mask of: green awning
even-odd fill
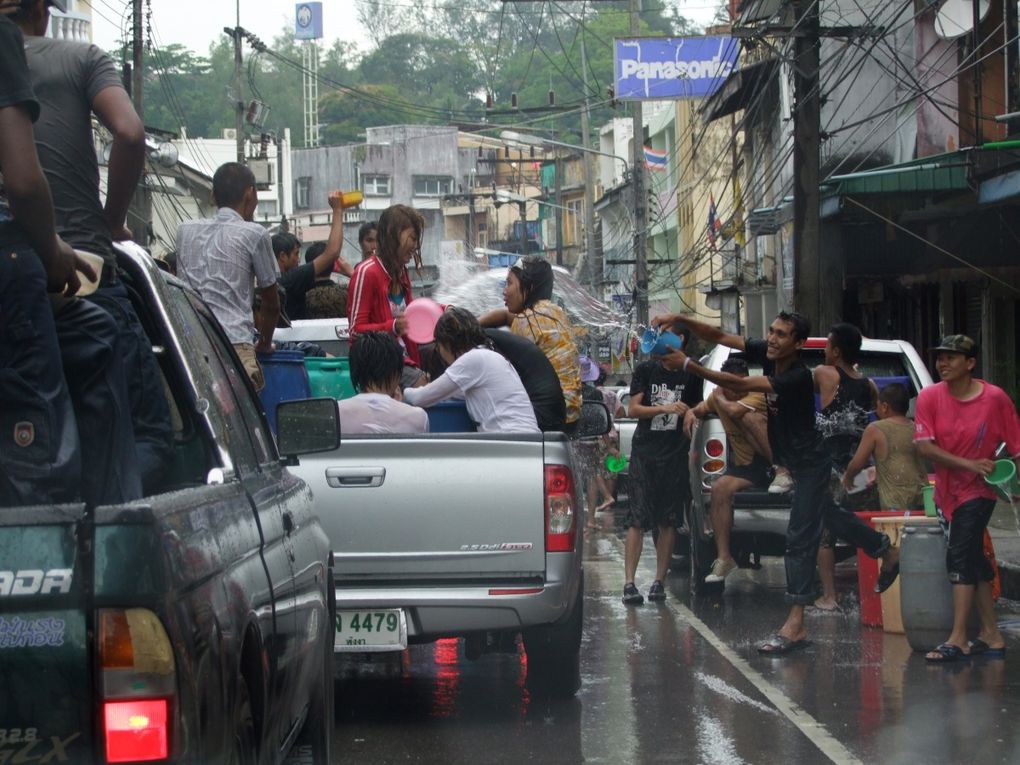
[[[970,165],[969,154],[973,149],[968,148],[954,152],[926,157],[894,165],[890,165],[860,172],[828,177],[822,184],[822,196],[882,194],[922,194],[940,192],[965,191],[971,188],[968,171]]]

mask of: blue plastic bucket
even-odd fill
[[[647,328],[643,334],[640,343],[641,351],[647,354],[658,355],[663,355],[682,349],[682,340],[679,336],[668,330],[658,330],[651,328]]]
[[[459,400],[445,400],[437,403],[426,409],[429,421],[430,432],[437,433],[451,433],[474,432],[478,429],[467,411],[465,403]]]
[[[265,380],[265,386],[260,393],[260,397],[274,435],[277,427],[276,412],[277,405],[282,401],[309,398],[311,394],[308,374],[305,365],[305,355],[299,351],[277,351],[269,355],[258,355],[258,361],[262,368]]]

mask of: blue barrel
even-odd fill
[[[916,651],[928,651],[943,642],[952,631],[954,614],[952,592],[946,569],[946,540],[941,527],[937,525],[916,526],[906,525],[903,529],[901,538],[900,581],[901,616],[905,634],[910,645]]]
[[[445,400],[426,408],[429,421],[430,432],[437,433],[451,433],[474,432],[478,429],[467,411],[465,403],[460,400]]]
[[[299,351],[276,351],[270,355],[258,355],[258,361],[262,368],[266,384],[260,393],[260,397],[274,435],[277,427],[276,410],[278,403],[289,400],[309,398],[311,394],[308,374],[305,365],[305,355]]]

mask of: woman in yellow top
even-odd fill
[[[480,317],[482,327],[496,327],[509,326],[512,333],[531,339],[542,350],[555,369],[563,392],[566,406],[566,422],[568,426],[576,423],[580,415],[581,397],[581,383],[578,352],[572,327],[564,310],[551,301],[554,276],[551,265],[544,259],[533,256],[519,258],[509,270],[503,296],[506,308],[493,310]]]

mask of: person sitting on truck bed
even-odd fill
[[[703,402],[688,410],[684,420],[684,430],[691,436],[694,422],[712,413],[718,415],[727,437],[728,446],[726,471],[712,484],[710,518],[718,555],[705,579],[706,583],[720,583],[738,566],[732,556],[729,543],[733,522],[733,500],[736,492],[755,487],[768,486],[772,455],[767,434],[767,409],[765,395],[757,391],[743,394],[719,385]],[[748,366],[744,359],[732,356],[722,363],[722,371],[742,377],[748,377]]]
[[[742,393],[756,391],[766,394],[768,405],[768,426],[769,440],[775,459],[789,468],[796,485],[787,529],[785,558],[788,602],[791,608],[786,621],[777,633],[757,647],[760,654],[781,655],[808,645],[803,610],[815,600],[814,570],[823,521],[839,536],[854,544],[873,558],[882,558],[882,564],[876,589],[880,592],[892,585],[899,573],[899,550],[891,546],[889,537],[876,531],[854,515],[833,502],[828,486],[831,473],[831,460],[815,424],[814,382],[811,373],[799,354],[810,335],[810,322],[804,315],[785,312],[779,313],[769,326],[767,340],[745,338],[728,333],[681,313],[652,319],[653,327],[669,327],[682,322],[701,339],[744,352],[749,362],[762,364],[763,375],[743,377],[706,368],[679,350],[664,356],[663,361],[669,368],[682,369],[702,378]]]
[[[551,300],[555,274],[547,260],[535,256],[521,257],[509,270],[503,295],[506,308],[489,311],[478,319],[484,328],[508,326],[513,333],[533,340],[551,362],[558,375],[566,406],[566,426],[571,426],[579,420],[581,405],[581,383],[577,349],[572,327],[565,311]]]
[[[367,332],[357,336],[350,349],[350,374],[352,383],[358,392],[355,396],[338,402],[341,430],[342,434],[407,434],[426,433],[429,429],[428,415],[424,410],[401,401],[399,384],[403,368],[403,352],[396,339],[387,333]]]
[[[565,425],[566,407],[558,376],[552,364],[541,350],[531,339],[500,329],[485,329],[485,333],[495,350],[505,357],[513,366],[517,372],[532,404],[539,427],[543,431],[562,431]]]
[[[463,398],[469,415],[477,423],[479,432],[540,432],[533,407],[522,382],[512,364],[491,348],[491,344],[474,315],[462,308],[451,307],[444,312],[436,324],[434,336],[437,350],[449,366],[441,376],[424,387],[404,389],[404,399],[411,404],[427,407],[449,398]]]

